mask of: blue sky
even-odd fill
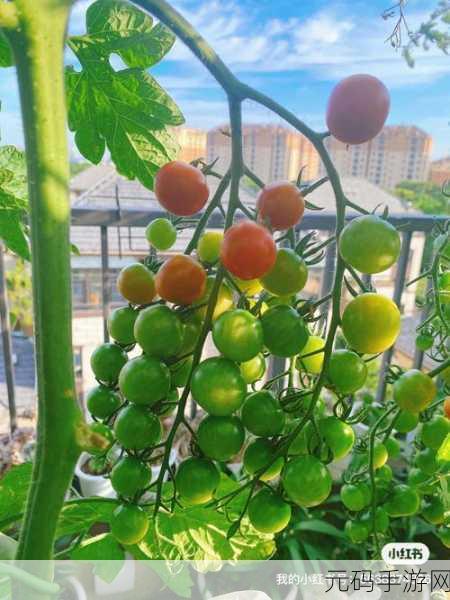
[[[338,80],[353,73],[370,73],[382,79],[390,90],[392,102],[389,124],[417,124],[434,137],[434,158],[450,154],[450,58],[433,49],[426,53],[417,52],[415,69],[409,68],[399,54],[384,41],[395,23],[381,19],[382,10],[389,6],[389,0],[294,1],[290,0],[177,0],[173,3],[213,45],[228,65],[246,82],[269,94],[293,111],[314,128],[323,129],[326,103],[331,89]],[[152,72],[178,103],[186,117],[187,124],[207,129],[224,122],[228,115],[224,96],[213,80],[178,41],[171,53]],[[3,143],[23,144],[14,69],[0,70],[0,97],[2,104],[0,123]],[[409,0],[405,8],[412,29],[425,19],[438,0]],[[243,119],[249,122],[279,122],[278,118],[256,105],[247,105]],[[90,1],[78,0],[73,10],[70,26],[71,32],[80,33],[84,30],[84,13]]]

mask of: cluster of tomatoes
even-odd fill
[[[90,361],[99,385],[89,393],[86,404],[95,421],[91,428],[121,450],[109,475],[121,503],[113,515],[112,532],[123,545],[140,542],[149,527],[148,515],[140,505],[152,488],[150,464],[166,450],[161,420],[180,408],[183,412],[188,393],[205,414],[193,435],[193,455],[183,460],[172,473],[176,500],[185,507],[215,502],[223,465],[242,455],[244,478],[253,483],[245,512],[254,528],[263,533],[278,533],[289,524],[293,505],[308,509],[326,501],[334,484],[328,464],[348,457],[357,441],[353,427],[314,397],[314,385],[322,373],[326,351],[330,355],[324,380],[328,392],[338,401],[349,399],[365,385],[368,373],[367,359],[392,347],[400,331],[400,312],[392,300],[375,292],[363,293],[351,299],[343,311],[340,324],[345,344],[329,348],[299,294],[307,284],[308,268],[299,245],[277,247],[273,233],[294,228],[301,221],[306,205],[300,189],[292,183],[276,182],[263,188],[258,196],[256,220],[240,220],[224,232],[204,232],[197,242],[196,257],[175,253],[154,269],[137,262],[121,270],[116,286],[129,305],[114,310],[109,317],[109,333],[114,342],[97,347]],[[332,94],[327,117],[329,128],[337,138],[352,144],[367,140],[379,133],[387,114],[389,99],[381,83],[369,77],[362,89],[359,76],[343,81]],[[398,258],[401,244],[398,232],[382,217],[364,214],[350,221],[339,235],[338,250],[346,265],[363,274],[377,274],[391,267]],[[188,217],[200,211],[208,202],[209,190],[202,170],[176,160],[162,167],[156,177],[155,194],[161,205],[175,217]],[[394,438],[375,442],[373,466],[377,482],[377,530],[386,532],[391,518],[414,514],[419,510],[420,498],[415,481],[393,486],[391,468],[385,463],[399,448]],[[393,387],[394,399],[400,410],[395,430],[406,431],[432,403],[437,393],[435,382],[425,373],[411,369],[400,375]],[[352,516],[345,528],[352,542],[365,541],[372,531],[368,509],[372,496],[366,455],[354,455],[361,462],[358,476],[341,487],[341,500]],[[150,222],[145,235],[156,251],[168,251],[176,242],[177,228],[170,219],[160,218]],[[264,380],[269,356],[290,360],[290,388],[280,391],[273,380]],[[443,429],[441,417],[423,426],[422,440],[439,438],[430,428]],[[218,355],[202,360],[201,347],[210,333]],[[376,99],[375,113],[381,117],[368,128],[364,115]],[[343,95],[350,99],[352,111],[339,112]],[[430,460],[428,448],[417,455],[421,465]],[[426,513],[436,515],[435,500]],[[91,452],[105,455],[104,447]],[[179,407],[179,389],[184,403]],[[352,128],[342,122],[350,118]],[[310,416],[302,428],[305,413]]]

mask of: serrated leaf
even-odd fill
[[[10,250],[25,260],[30,260],[30,251],[27,238],[25,234],[21,211],[7,210],[0,209],[0,238]]]
[[[215,509],[201,508],[176,508],[174,513],[159,513],[157,520],[151,522],[149,530],[145,538],[137,547],[151,560],[191,560],[200,561],[233,560],[259,560],[267,558],[273,554],[275,547],[273,536],[257,532],[250,524],[247,518],[242,519],[240,530],[232,539],[227,539],[227,533],[230,527],[230,522],[225,515]]]
[[[0,67],[11,67],[14,63],[13,55],[9,43],[4,34],[0,30]]]
[[[69,502],[65,504],[60,514],[57,529],[56,538],[86,532],[96,523],[104,523],[109,524],[113,513],[118,504],[113,501],[106,501],[102,499],[91,498],[78,502]]]
[[[23,208],[26,209],[27,194],[27,177],[25,157],[24,153],[11,145],[8,145],[0,147],[0,179],[0,190],[11,195],[22,201]]]
[[[81,543],[70,555],[71,560],[95,561],[93,571],[94,574],[107,583],[112,583],[123,567],[125,555],[123,549],[111,534],[105,533],[89,539]]]
[[[87,10],[87,35],[70,38],[69,44],[82,66],[82,72],[77,72],[72,68],[66,69],[66,82],[69,112],[69,128],[75,132],[75,141],[80,152],[89,160],[95,163],[101,162],[106,146],[119,173],[130,179],[138,179],[145,187],[152,189],[154,176],[158,169],[177,155],[178,147],[166,128],[184,123],[184,118],[174,102],[149,73],[143,70],[158,62],[173,44],[173,36],[161,25],[152,28],[152,19],[138,9],[121,0],[99,0]],[[111,53],[118,54],[130,68],[115,72],[109,61]]]
[[[32,467],[31,463],[25,463],[17,466],[13,466],[0,480],[0,517],[1,529],[5,528],[2,524],[8,525],[16,519],[20,518],[24,508],[29,486],[31,481]]]

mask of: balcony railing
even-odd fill
[[[123,228],[145,228],[152,219],[165,215],[165,213],[144,209],[96,210],[81,208],[72,208],[72,227],[98,227],[100,231],[100,246],[99,251],[102,288],[101,306],[103,321],[103,339],[108,342],[107,318],[111,301],[109,284],[110,258],[108,228],[115,228],[118,232]],[[444,223],[447,218],[405,213],[401,215],[389,215],[389,221],[400,229],[402,237],[402,248],[398,263],[392,291],[392,299],[400,307],[405,287],[412,242],[414,234],[429,235],[438,222]],[[11,430],[16,427],[16,414],[13,357],[11,346],[11,336],[8,318],[8,310],[3,257],[0,255],[0,314],[3,344],[3,356]],[[315,230],[320,233],[332,235],[335,227],[335,215],[330,213],[316,212],[305,215],[299,227],[300,232]],[[319,294],[324,297],[332,289],[336,255],[336,244],[328,244],[325,253]],[[382,402],[386,391],[385,375],[396,350],[396,346],[383,353],[377,389],[377,401]],[[215,213],[211,216],[208,228],[218,228],[223,226],[222,215]],[[421,369],[425,354],[416,348],[413,359],[413,366]],[[420,322],[426,318],[426,307],[419,309],[418,318]],[[370,285],[370,277],[364,275],[363,282]],[[283,367],[277,362],[271,368],[277,370]],[[357,214],[349,214],[348,219],[354,218]]]

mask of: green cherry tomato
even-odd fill
[[[264,356],[261,354],[259,354],[254,357],[248,361],[243,362],[240,364],[240,368],[241,374],[246,384],[251,384],[262,379],[266,371],[266,362]]]
[[[435,397],[437,390],[435,383],[428,375],[416,369],[411,369],[401,375],[393,385],[393,395],[396,402],[401,409],[413,413],[418,413],[426,409]]]
[[[441,498],[437,496],[432,496],[423,502],[422,506],[421,513],[424,519],[430,523],[435,525],[439,525],[443,523],[445,518],[445,507],[443,502]]]
[[[400,253],[401,245],[400,235],[396,229],[384,219],[374,215],[363,215],[350,221],[344,228],[339,239],[339,251],[344,261],[362,273],[371,274],[383,272],[393,265],[397,260]]]
[[[197,254],[200,261],[209,264],[214,264],[220,259],[220,253],[224,235],[222,231],[208,231],[201,234],[197,247]]]
[[[352,348],[360,353],[375,354],[386,350],[393,345],[400,331],[400,311],[394,302],[387,297],[374,293],[365,293],[352,299],[344,310],[342,317],[342,330],[347,341]]]
[[[266,390],[261,390],[248,395],[242,408],[242,421],[245,427],[253,434],[262,437],[270,437],[282,433],[285,422],[285,415],[278,401],[270,391]]]
[[[118,394],[112,390],[102,385],[100,385],[89,391],[86,400],[88,410],[93,416],[99,419],[107,419],[119,408],[122,402]]]
[[[277,356],[286,358],[300,353],[304,348],[308,340],[309,334],[308,330],[303,320],[292,307],[285,305],[277,305],[267,310],[261,317],[265,345],[271,353]]]
[[[116,540],[125,545],[131,545],[139,543],[145,536],[149,527],[149,520],[143,509],[139,506],[130,504],[117,507],[113,513],[111,521],[111,531]]]
[[[438,537],[441,542],[446,548],[450,548],[450,526],[446,525],[438,529],[437,534]]]
[[[305,262],[294,250],[286,248],[280,248],[277,252],[276,262],[272,268],[260,281],[265,290],[276,296],[289,296],[294,295],[303,289],[306,283],[308,275],[308,269]]]
[[[195,314],[189,314],[182,319],[183,329],[183,335],[182,344],[177,356],[184,356],[194,351],[202,330],[202,321],[198,314],[194,313]]]
[[[102,444],[97,444],[93,442],[90,446],[86,448],[87,452],[95,456],[100,456],[105,454],[111,447],[114,442],[114,435],[112,430],[106,425],[98,422],[94,422],[89,425],[89,429],[91,433],[100,436],[104,440],[99,440]]]
[[[150,356],[163,360],[175,356],[181,351],[184,337],[184,332],[183,325],[179,317],[169,307],[161,305],[157,305],[146,308],[140,312],[135,324],[134,333],[136,340],[145,353]]]
[[[409,471],[407,481],[408,485],[414,488],[421,494],[434,494],[435,484],[431,480],[430,476],[426,475],[424,472],[417,468],[414,468]]]
[[[301,352],[301,354],[297,359],[296,364],[297,370],[304,370],[312,374],[319,374],[322,369],[324,358],[324,354],[323,350],[325,345],[325,341],[322,337],[311,335],[308,339]],[[307,356],[307,355],[314,352],[317,353]]]
[[[128,306],[115,309],[111,312],[108,318],[108,330],[111,337],[114,340],[119,344],[127,346],[135,343],[134,330],[134,325],[139,313],[138,311]]]
[[[390,437],[384,441],[384,443],[386,450],[387,450],[389,459],[394,459],[398,457],[400,455],[401,449],[399,442],[394,437]]]
[[[289,455],[306,455],[314,452],[318,446],[320,442],[314,427],[311,422],[308,422],[294,438],[289,447]]]
[[[434,450],[438,450],[445,439],[450,432],[450,420],[443,416],[439,415],[434,417],[429,421],[425,422],[422,427],[421,440],[426,447]]]
[[[228,359],[238,362],[244,362],[250,360],[260,353],[263,347],[263,332],[261,324],[259,320],[247,310],[235,309],[223,313],[213,324],[212,334],[214,343],[218,350]]]
[[[369,525],[361,520],[350,520],[345,523],[344,530],[349,539],[354,543],[361,543],[367,540],[369,536]]]
[[[428,447],[423,450],[417,453],[415,457],[415,464],[417,468],[427,475],[431,476],[436,473],[438,467],[436,460],[436,451]]]
[[[334,351],[331,355],[330,360],[328,374],[330,380],[337,392],[341,394],[352,394],[364,386],[368,372],[366,363],[354,352],[344,349],[340,349]]]
[[[355,442],[355,434],[351,426],[334,416],[329,416],[319,420],[318,425],[320,433],[333,454],[334,460],[339,460],[347,456],[352,449]]]
[[[171,377],[171,386],[174,388],[180,388],[184,387],[187,383],[190,372],[192,367],[193,362],[193,358],[192,356],[177,362],[169,366]]]
[[[450,271],[446,271],[440,275],[438,282],[439,294],[439,299],[442,304],[450,304]]]
[[[122,370],[119,377],[119,388],[124,397],[131,402],[150,406],[163,399],[167,396],[171,385],[169,369],[165,364],[150,356],[142,355],[129,361]]]
[[[264,488],[257,493],[250,501],[248,508],[248,516],[251,523],[256,530],[265,533],[276,533],[285,529],[289,522],[291,517],[291,508],[289,504],[282,499],[283,498],[271,490]]]
[[[389,528],[390,522],[389,515],[383,507],[379,506],[376,510],[375,515],[375,521],[376,531],[380,533],[386,533]],[[372,516],[371,512],[367,512],[361,516],[361,522],[368,525],[370,531],[372,527]]]
[[[420,507],[420,498],[416,490],[411,486],[403,484],[399,484],[394,487],[392,494],[384,506],[384,508],[390,517],[400,517],[411,516],[417,513]]]
[[[214,416],[208,415],[200,424],[197,431],[197,438],[198,444],[203,453],[209,458],[220,461],[227,461],[237,454],[238,454],[244,442],[245,436],[245,431],[240,419],[234,416]]]
[[[419,335],[416,338],[415,342],[418,349],[424,352],[432,348],[434,340],[432,335],[427,333],[423,333]]]
[[[150,469],[142,461],[135,457],[131,456],[124,456],[115,463],[110,476],[112,486],[119,496],[132,497],[138,492],[147,487],[150,483],[152,474]]]
[[[145,235],[148,242],[157,250],[164,251],[170,249],[175,243],[177,236],[177,231],[174,225],[166,218],[157,218],[149,223],[145,231]]]
[[[402,410],[397,418],[395,422],[395,429],[400,433],[407,433],[414,430],[419,424],[419,419],[418,414]]]
[[[258,477],[263,481],[268,481],[275,478],[280,474],[284,464],[284,458],[280,456],[273,461],[273,457],[275,452],[273,444],[268,440],[264,438],[258,438],[248,445],[244,453],[243,462],[244,469],[249,475],[253,476],[267,465],[271,465]]]
[[[110,343],[106,343],[97,347],[92,354],[90,360],[91,367],[96,379],[104,383],[112,385],[116,383],[118,379],[120,371],[127,361],[128,357],[125,351],[116,344]]]
[[[340,494],[341,501],[347,509],[355,512],[359,512],[369,505],[371,498],[371,491],[369,485],[364,482],[359,482],[354,484],[344,484],[341,489]]]
[[[388,464],[384,464],[377,470],[375,479],[377,483],[386,483],[386,484],[391,482],[393,478],[393,472],[391,468]]]
[[[380,442],[376,442],[374,446],[374,455],[373,462],[375,470],[381,469],[386,463],[388,459],[388,453],[386,448],[384,444]]]
[[[332,478],[327,468],[323,463],[313,456],[306,456],[297,457],[288,461],[282,473],[282,481],[283,487],[288,497],[294,502],[300,506],[307,508],[317,506],[326,500],[330,494],[332,486]]]
[[[194,400],[207,412],[212,415],[219,416],[228,416],[240,409],[244,401],[246,390],[246,384],[242,377],[238,366],[233,362],[228,359],[219,357],[214,357],[205,360],[197,366],[193,374],[191,384],[191,389]]]
[[[152,413],[140,406],[131,404],[122,409],[118,414],[114,426],[114,431],[118,442],[125,448],[131,450],[141,450],[155,446],[160,441],[162,433],[162,428],[159,419]]]
[[[182,500],[187,504],[192,506],[203,504],[211,500],[220,482],[220,475],[218,470],[212,461],[202,458],[192,457],[183,461],[178,468],[175,477],[176,488]]]

